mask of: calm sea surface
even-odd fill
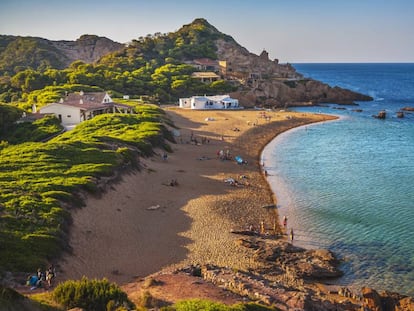
[[[296,64],[295,68],[306,76],[325,82],[332,86],[336,85],[374,96],[374,102],[360,102],[359,107],[345,106],[346,110],[335,109],[338,105],[294,110],[317,112],[340,115],[340,120],[294,129],[277,137],[265,150],[262,156],[270,176],[270,183],[278,198],[280,216],[288,215],[288,226],[293,228],[297,237],[295,243],[312,248],[328,248],[344,260],[342,267],[346,275],[338,281],[357,289],[364,284],[377,289],[395,291],[414,296],[414,113],[405,113],[405,118],[396,118],[396,111],[405,106],[414,107],[414,64]],[[387,113],[386,121],[371,117],[384,108]],[[363,112],[353,112],[357,107]]]

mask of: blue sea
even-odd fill
[[[345,285],[358,290],[365,285],[381,290],[395,291],[414,297],[414,113],[405,112],[405,118],[397,118],[395,113],[405,106],[414,107],[414,64],[295,64],[297,71],[308,77],[322,81],[332,86],[339,86],[370,95],[375,99],[371,102],[358,102],[358,107],[329,104],[325,107],[299,108],[293,110],[339,115],[339,120],[301,127],[279,135],[265,150],[262,155],[272,188],[278,198],[279,216],[288,216],[288,226],[295,230],[295,243],[310,248],[329,248],[342,259],[342,269],[346,275],[333,283]],[[384,120],[372,118],[381,110],[386,110],[388,117]],[[362,113],[353,110],[362,108]]]

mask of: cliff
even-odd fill
[[[54,41],[36,37],[27,37],[0,35],[0,74],[7,72],[12,74],[27,68],[31,68],[36,70],[48,67],[59,69],[63,69],[70,65],[73,61],[80,60],[89,63],[95,62],[104,55],[122,49],[124,45],[113,41],[107,38],[93,35],[84,35],[75,41]]]
[[[98,60],[103,56],[108,54],[120,50],[125,46],[123,44],[113,41],[105,37],[100,37],[93,35],[84,35],[75,41],[50,41],[51,45],[53,46],[67,57],[69,64],[75,60],[79,60],[83,61],[87,63],[92,63]]]

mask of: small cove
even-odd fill
[[[364,64],[310,64],[310,69],[304,65],[308,76],[315,70],[317,79],[331,75],[331,81],[326,77],[324,81],[336,85],[351,87],[355,90],[376,96],[373,102],[359,103],[363,112],[355,112],[351,106],[339,111],[335,105],[294,110],[338,114],[342,116],[340,120],[301,127],[279,135],[264,151],[263,158],[271,186],[277,197],[280,217],[287,215],[289,219],[288,226],[294,228],[297,238],[297,244],[313,248],[329,248],[343,260],[344,277],[339,280],[340,284],[359,287],[366,285],[382,290],[396,291],[414,296],[414,243],[412,239],[414,215],[414,115],[407,113],[404,119],[395,118],[395,112],[402,106],[406,106],[412,99],[412,83],[407,86],[407,82],[414,81],[414,65]],[[372,119],[372,114],[381,109],[386,109],[388,116],[386,120]]]

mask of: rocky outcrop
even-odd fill
[[[202,277],[205,282],[209,282],[220,288],[241,296],[246,301],[253,301],[273,307],[277,310],[316,310],[320,311],[339,310],[358,311],[362,310],[377,311],[405,311],[414,310],[414,298],[400,295],[396,293],[384,292],[380,294],[372,288],[362,288],[360,292],[352,291],[346,287],[328,286],[312,281],[307,281],[299,276],[283,269],[276,269],[278,263],[274,267],[277,271],[270,270],[265,273],[261,271],[250,272],[237,270],[227,267],[206,264],[202,266],[192,266],[181,268],[171,273],[176,274],[185,273],[196,278]],[[270,252],[261,258],[270,263],[275,257],[289,257],[293,254],[306,253],[295,247],[286,245],[282,243],[276,252]],[[322,261],[328,262],[337,261],[329,251],[318,250],[313,253],[307,253],[308,260],[313,262],[317,258],[326,258]],[[243,245],[253,249],[257,246],[255,241],[248,245],[245,239]],[[261,241],[261,249],[268,243]],[[199,284],[199,281],[195,281],[191,284]]]
[[[339,262],[336,258],[333,253],[328,250],[321,249],[315,250],[307,250],[293,245],[285,241],[279,240],[265,243],[254,240],[243,239],[243,243],[236,242],[240,245],[251,248],[256,250],[254,255],[254,259],[259,262],[266,264],[262,272],[267,274],[272,273],[273,275],[278,274],[286,274],[291,276],[296,279],[310,279],[314,280],[319,279],[335,278],[344,274],[338,269]]]
[[[309,79],[295,80],[288,80],[282,81],[274,79],[272,80],[262,80],[258,82],[256,87],[253,87],[247,90],[231,93],[231,96],[238,99],[243,106],[248,107],[256,105],[261,105],[278,107],[301,106],[315,105],[321,103],[354,104],[354,101],[369,101],[373,99],[368,96],[345,89],[337,87],[331,87],[324,83],[314,80]]]
[[[356,101],[370,101],[374,98],[359,93],[337,87],[332,87],[324,83],[310,79],[305,79],[302,74],[298,73],[292,65],[288,64],[279,64],[278,59],[270,60],[266,51],[263,51],[259,56],[249,52],[249,51],[235,42],[220,39],[216,41],[218,59],[225,61],[222,66],[222,74],[225,79],[232,80],[236,80],[243,85],[242,90],[232,93],[231,96],[238,99],[243,106],[250,107],[257,105],[261,105],[281,107],[311,105],[322,103],[352,104]]]
[[[44,69],[48,66],[58,69],[64,69],[77,59],[87,63],[91,63],[96,61],[103,56],[109,53],[122,49],[124,45],[113,41],[107,38],[93,35],[84,35],[75,41],[53,41],[42,38],[0,35],[0,74],[5,72],[14,73],[28,67],[35,69]]]
[[[54,47],[60,51],[67,57],[68,61],[67,66],[71,63],[76,60],[80,60],[88,63],[92,63],[96,61],[106,54],[122,49],[124,46],[123,44],[113,41],[105,37],[101,37],[93,35],[84,35],[75,41],[51,41],[51,43]]]
[[[361,291],[363,299],[364,299],[364,306],[370,310],[375,311],[383,311],[383,309],[381,303],[381,298],[379,294],[374,290],[370,288],[363,287]]]
[[[289,64],[279,64],[278,60],[270,60],[266,51],[264,51],[258,56],[250,52],[245,48],[241,46],[234,41],[227,41],[219,38],[216,42],[218,59],[227,62],[222,66],[225,66],[225,77],[229,79],[237,79],[246,85],[254,85],[263,79],[272,78],[295,79],[304,78],[301,74],[297,73],[295,69]]]
[[[405,311],[414,310],[414,298],[405,296],[399,294],[386,291],[380,294],[375,290],[371,288],[363,287],[361,291],[363,306],[365,309],[375,311]]]

